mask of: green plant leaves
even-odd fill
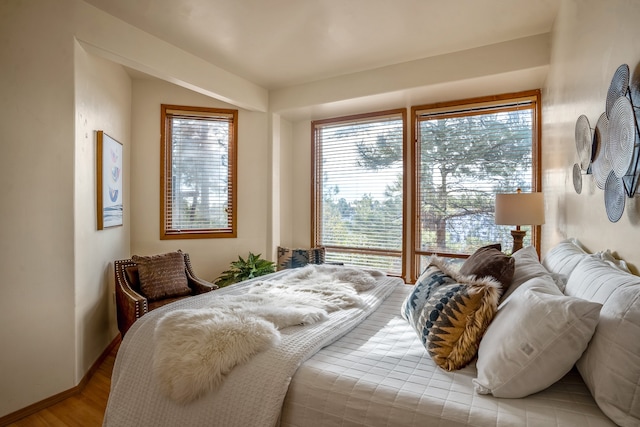
[[[267,260],[261,259],[261,254],[256,255],[250,252],[246,260],[239,256],[237,261],[231,262],[231,268],[223,272],[221,276],[216,279],[215,284],[220,287],[224,287],[241,281],[250,279],[274,272],[275,270],[275,263]]]

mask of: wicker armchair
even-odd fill
[[[115,288],[118,328],[123,338],[127,331],[136,320],[148,312],[154,309],[186,297],[180,297],[168,298],[154,301],[150,301],[141,293],[137,264],[131,259],[125,259],[114,261],[116,287]],[[190,296],[208,292],[218,288],[218,286],[201,279],[196,276],[193,270],[188,253],[183,253],[185,265],[185,270],[189,287],[192,291]]]

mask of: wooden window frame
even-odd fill
[[[471,109],[478,105],[496,104],[495,105],[507,104],[509,100],[532,98],[532,169],[532,191],[542,191],[541,148],[541,95],[539,90],[527,91],[497,95],[415,106],[411,110],[411,139],[413,143],[411,153],[411,167],[413,172],[411,178],[411,234],[412,242],[409,256],[410,260],[410,272],[409,283],[414,283],[419,275],[419,257],[433,254],[430,252],[421,250],[419,239],[420,234],[417,229],[420,225],[419,214],[418,174],[419,170],[418,160],[418,128],[419,122],[418,117],[422,111],[429,110],[455,111],[451,115],[464,115],[458,110]],[[541,226],[532,226],[531,242],[540,253]],[[438,253],[439,256],[455,258],[465,258],[470,255]]]
[[[237,147],[238,125],[238,110],[232,109],[227,109],[161,104],[161,145],[160,168],[160,240],[181,239],[232,238],[237,237]],[[203,118],[221,116],[226,116],[230,118],[230,126],[228,146],[229,189],[227,213],[228,217],[228,227],[223,228],[178,230],[168,228],[166,222],[171,213],[171,184],[172,176],[171,172],[172,164],[171,117],[175,115],[192,116],[198,118]],[[171,111],[179,112],[185,114],[175,114]]]
[[[403,179],[402,190],[403,194],[402,213],[403,222],[401,251],[392,251],[379,249],[348,247],[335,247],[323,245],[326,249],[337,252],[343,252],[370,255],[392,256],[399,255],[401,262],[401,277],[406,278],[406,224],[408,208],[408,199],[407,195],[408,175],[407,163],[408,159],[407,148],[407,108],[395,109],[352,115],[312,121],[311,126],[311,235],[310,239],[312,247],[320,245],[320,204],[322,197],[321,183],[316,178],[318,173],[322,173],[318,170],[317,157],[319,148],[317,144],[317,127],[322,125],[354,122],[360,120],[396,115],[403,121],[402,140],[403,153],[402,157],[403,169]]]

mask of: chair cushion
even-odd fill
[[[463,264],[460,269],[460,274],[470,276],[472,275],[478,278],[488,277],[492,277],[501,284],[503,293],[509,288],[514,274],[515,266],[515,262],[513,258],[502,253],[499,245],[488,245],[480,248],[473,253]]]
[[[191,294],[191,290],[188,285],[188,281],[185,270],[185,266],[184,255],[179,251],[151,256],[143,256],[133,255],[132,260],[138,265],[138,269],[141,293],[151,301],[167,298],[171,298],[185,296]]]
[[[500,292],[500,284],[492,278],[488,277],[477,279],[473,277],[459,275],[439,258],[433,257],[429,265],[416,283],[412,292],[404,301],[401,310],[402,315],[414,329],[430,355],[437,365],[446,370],[451,371],[464,367],[475,357],[480,340],[496,311]]]
[[[278,270],[302,267],[308,264],[323,264],[325,261],[325,247],[318,247],[309,249],[299,248],[292,248],[282,247],[278,246],[278,259],[277,268]]]

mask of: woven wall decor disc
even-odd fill
[[[593,176],[596,184],[599,189],[604,190],[605,184],[608,176],[611,171],[611,164],[608,157],[605,154],[605,148],[608,142],[609,122],[606,113],[602,113],[598,119],[594,133],[594,142],[592,150],[592,162],[591,167]]]
[[[607,154],[611,163],[612,169],[618,178],[622,178],[627,172],[633,157],[635,141],[635,119],[632,105],[628,99],[624,96],[617,99],[612,108],[609,118],[609,133],[606,148]]]
[[[618,97],[625,96],[629,87],[629,78],[630,74],[628,64],[623,64],[618,67],[613,76],[607,93],[606,102],[606,108],[605,112],[610,120],[611,116],[611,110]]]
[[[582,115],[577,118],[575,129],[575,140],[577,152],[580,160],[580,167],[586,171],[589,166],[591,159],[592,138],[591,131],[588,119],[585,115]]]
[[[605,185],[604,195],[605,199],[605,206],[608,218],[612,222],[617,222],[622,216],[625,206],[625,200],[626,196],[622,179],[617,177],[612,170],[609,175]]]
[[[577,194],[581,194],[582,188],[582,173],[580,165],[579,166],[576,162],[573,166],[573,185],[575,190]]]

